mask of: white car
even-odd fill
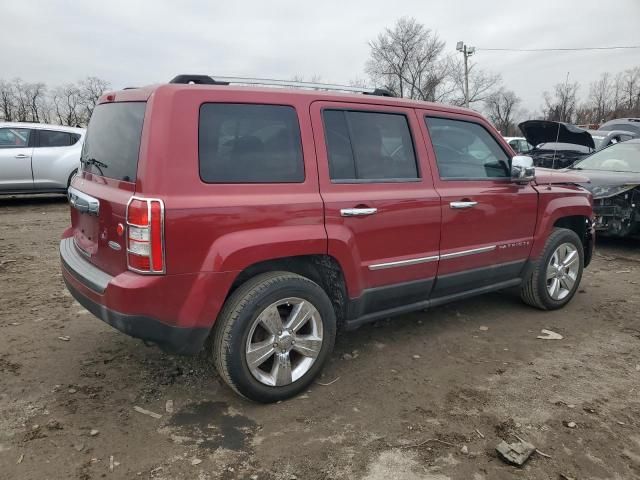
[[[16,123],[0,122],[0,194],[31,193],[65,193],[80,165],[80,157],[86,129],[35,123]]]
[[[513,149],[518,154],[527,152],[533,148],[533,146],[527,142],[527,140],[523,137],[503,137],[509,144]]]

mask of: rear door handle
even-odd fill
[[[450,202],[450,208],[455,209],[466,209],[471,208],[477,205],[478,202],[474,201],[453,201],[455,202]]]
[[[30,155],[22,154],[18,154],[14,156],[16,157],[15,158],[19,159],[30,158]]]
[[[368,216],[377,213],[377,208],[349,208],[347,209],[340,209],[340,213],[342,217]]]

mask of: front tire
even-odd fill
[[[530,305],[543,310],[552,310],[564,307],[574,296],[579,286],[584,268],[584,253],[582,241],[574,231],[562,228],[555,228],[548,239],[541,255],[533,266],[532,271],[524,280],[521,290],[521,297],[524,302]]]
[[[226,302],[214,328],[211,352],[216,369],[228,385],[241,395],[252,400],[265,403],[274,402],[292,397],[307,388],[321,369],[333,349],[336,332],[336,322],[335,313],[330,299],[321,287],[307,278],[288,272],[272,272],[256,276],[239,287]]]

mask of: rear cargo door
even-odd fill
[[[112,275],[116,275],[127,269],[126,258],[126,246],[124,232],[127,205],[135,190],[138,161],[146,102],[116,102],[100,104],[96,107],[93,113],[84,142],[81,158],[81,173],[75,176],[69,192],[74,243],[81,253],[92,263],[102,270]]]

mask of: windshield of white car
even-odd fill
[[[640,143],[631,143],[626,142],[613,145],[590,156],[574,164],[571,168],[578,169],[608,171],[634,173],[640,173]]]

